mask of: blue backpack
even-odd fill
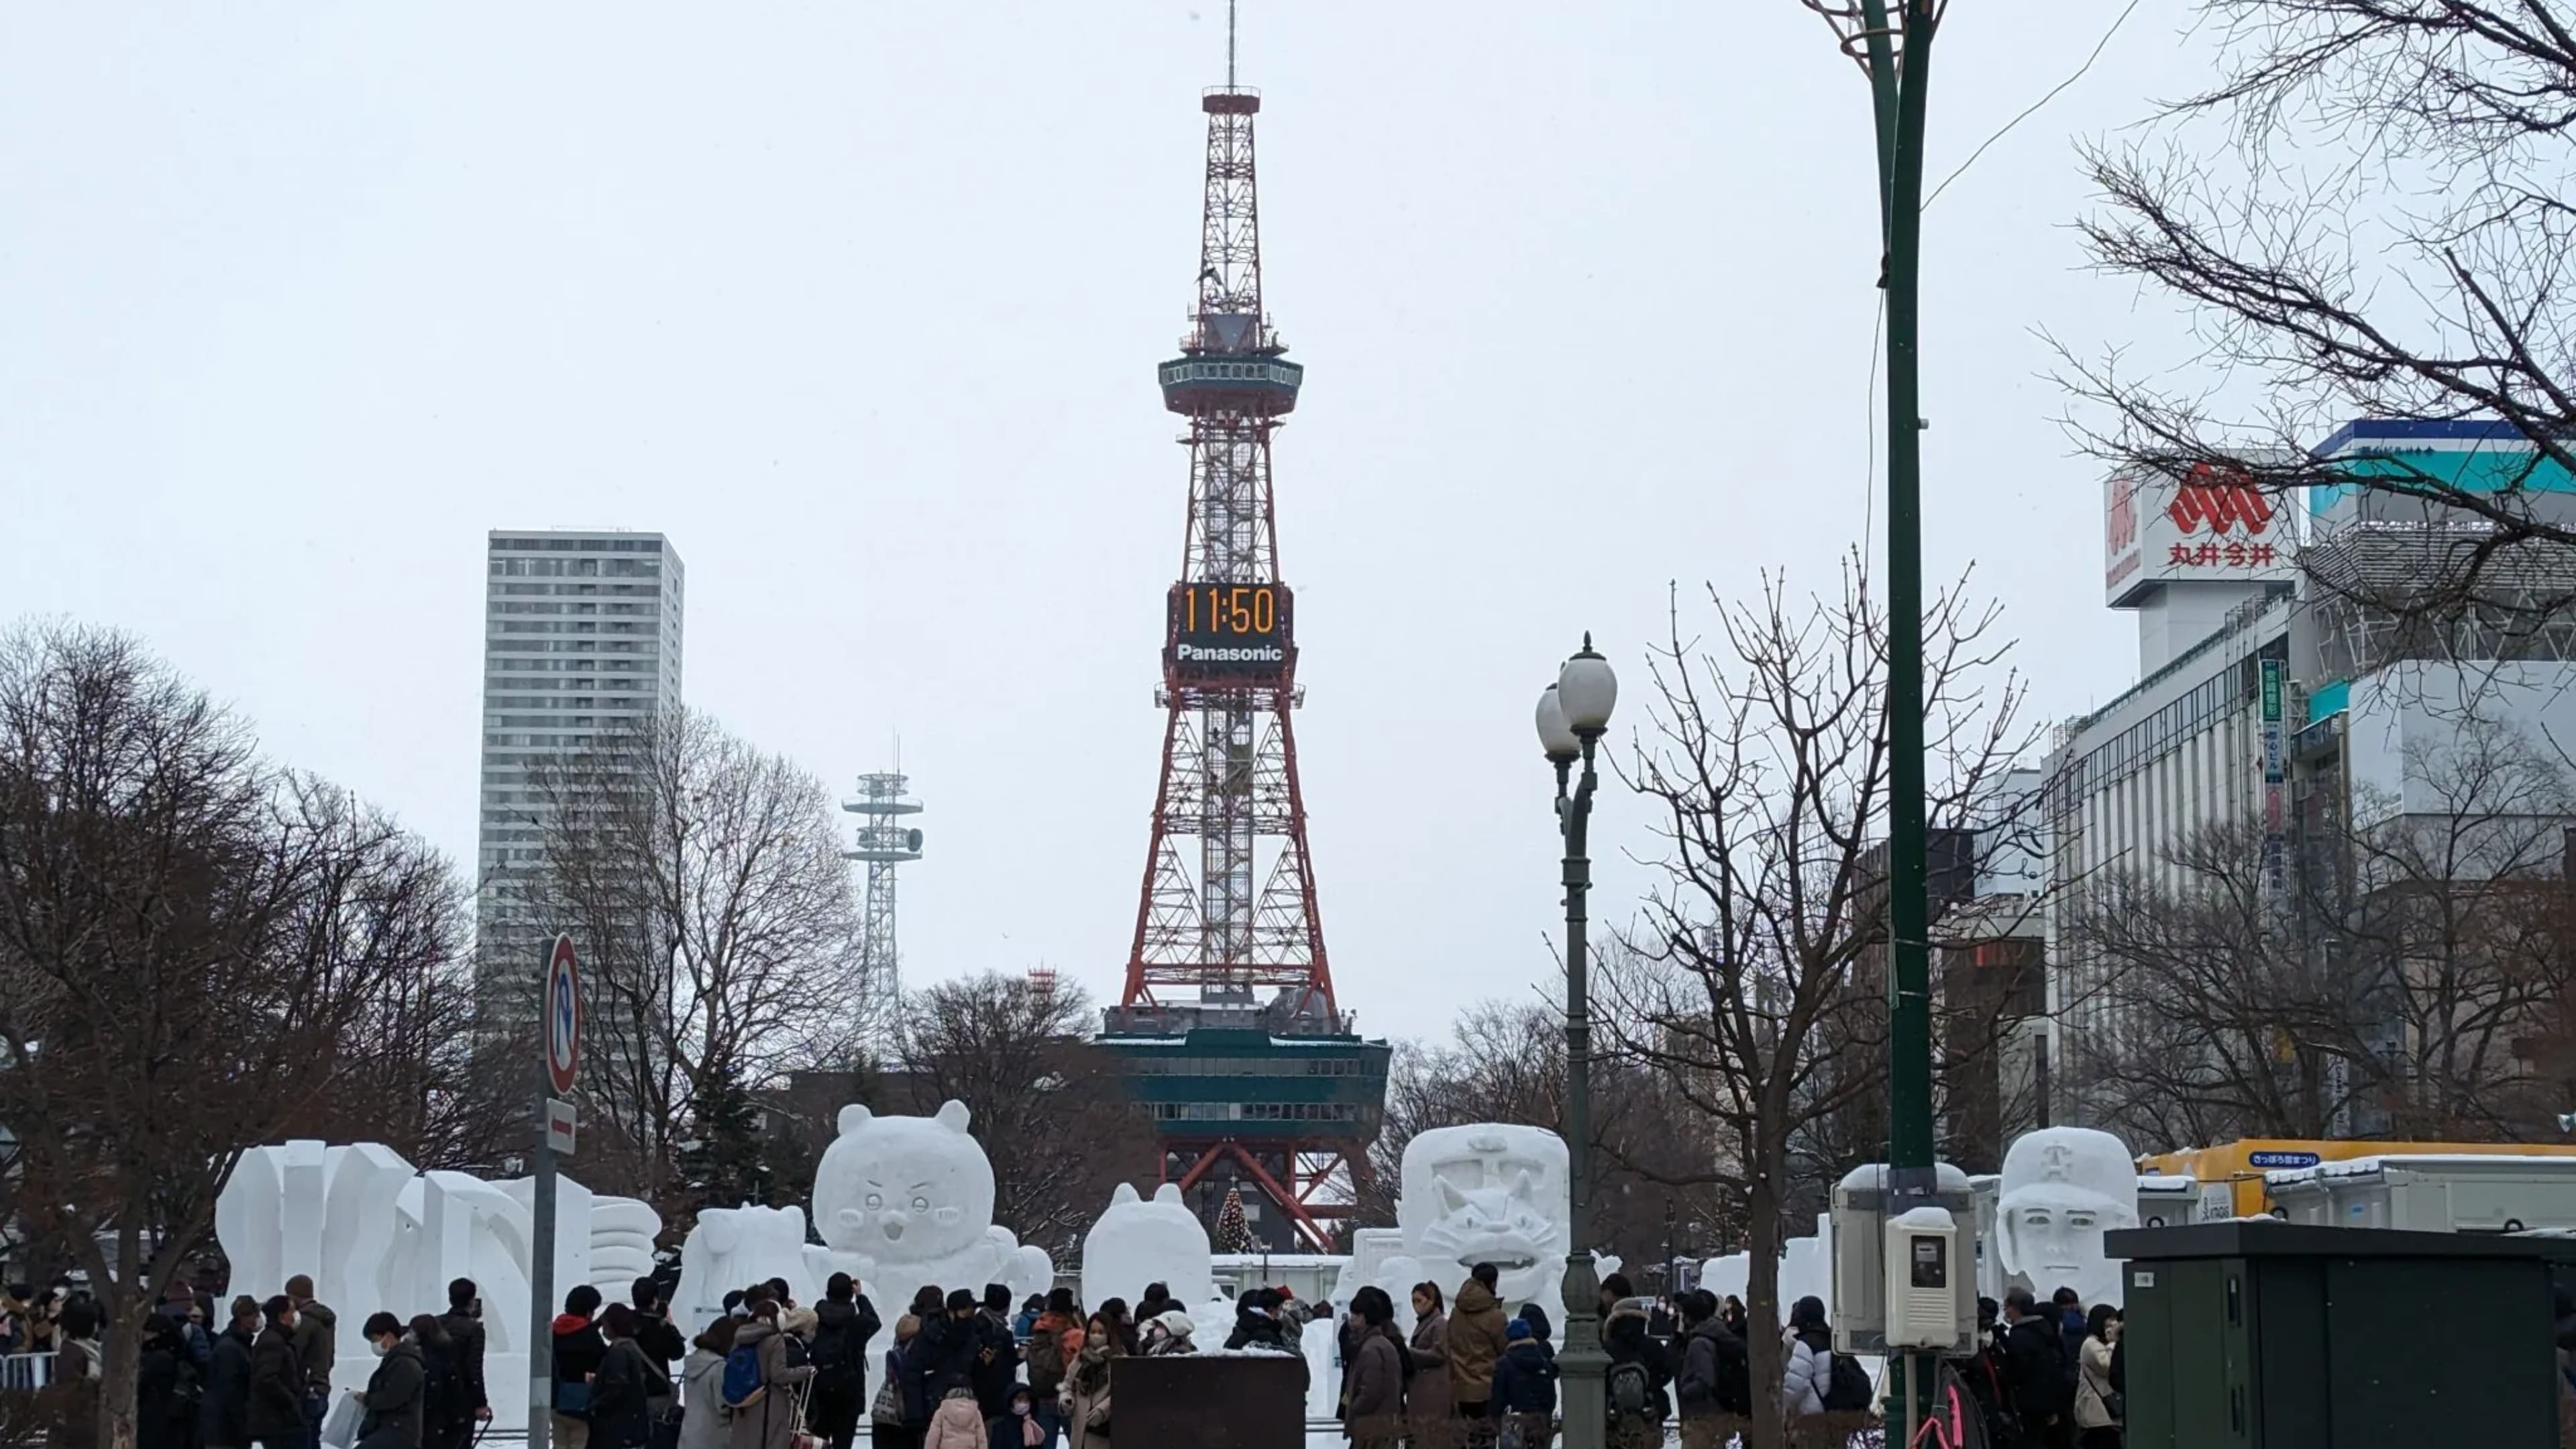
[[[758,1403],[766,1393],[757,1344],[737,1346],[729,1352],[725,1364],[721,1393],[724,1406],[729,1410],[740,1411]]]

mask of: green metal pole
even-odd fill
[[[1599,1335],[1599,1281],[1590,1247],[1589,1178],[1589,1079],[1590,1045],[1586,900],[1589,886],[1588,817],[1598,782],[1593,761],[1597,736],[1582,740],[1580,780],[1570,800],[1562,796],[1563,766],[1559,773],[1565,849],[1563,872],[1567,961],[1566,1027],[1568,1082],[1564,1124],[1569,1154],[1569,1255],[1561,1286],[1566,1325],[1558,1361],[1562,1383],[1561,1408],[1566,1449],[1602,1449],[1606,1435],[1606,1374],[1609,1361]]]
[[[1905,0],[1905,31],[1887,211],[1888,529],[1891,1012],[1890,1065],[1890,1164],[1897,1173],[1929,1173],[1933,1166],[1925,753],[1923,682],[1918,293],[1925,90],[1932,22],[1927,0]],[[1905,1196],[1908,1182],[1891,1184]],[[1915,1190],[1929,1193],[1929,1179]]]
[[[1926,1202],[1937,1190],[1931,1073],[1928,866],[1923,698],[1923,622],[1920,483],[1919,288],[1924,132],[1933,19],[1932,0],[1901,0],[1901,47],[1891,45],[1884,0],[1863,0],[1880,167],[1888,377],[1888,712],[1890,741],[1889,898],[1889,1163],[1887,1209],[1891,1215]],[[1928,1406],[1934,1361],[1924,1354],[1897,1355],[1891,1382],[1907,1443]]]

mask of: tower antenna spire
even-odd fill
[[[1236,86],[1236,68],[1237,0],[1228,0],[1228,52],[1227,88],[1232,91]]]

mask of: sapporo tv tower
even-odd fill
[[[1229,7],[1227,84],[1202,95],[1208,128],[1198,298],[1178,356],[1158,369],[1165,407],[1188,420],[1190,487],[1180,578],[1167,593],[1160,704],[1167,710],[1162,760],[1135,930],[1120,1005],[1107,1011],[1104,1041],[1127,1061],[1133,1093],[1155,1120],[1163,1180],[1175,1181],[1207,1220],[1229,1187],[1268,1200],[1249,1224],[1273,1251],[1327,1251],[1335,1244],[1328,1222],[1348,1216],[1382,1114],[1388,1045],[1361,1041],[1337,1004],[1326,955],[1291,719],[1299,703],[1293,598],[1277,564],[1271,440],[1298,398],[1303,368],[1287,359],[1263,305],[1254,140],[1259,93],[1234,84],[1234,17]]]

